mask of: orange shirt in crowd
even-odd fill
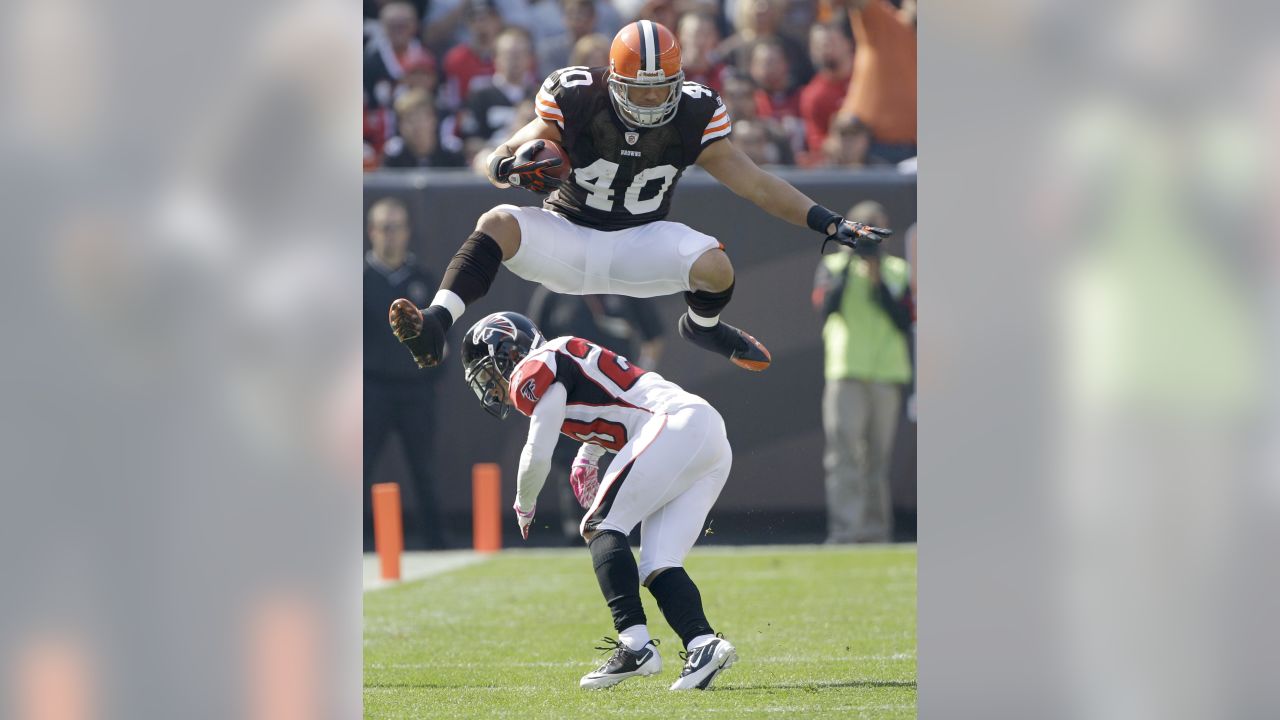
[[[867,125],[878,143],[915,144],[917,136],[916,110],[917,70],[917,44],[915,28],[901,19],[896,10],[887,0],[870,0],[862,10],[849,15],[856,42],[853,74],[841,113],[855,116]]]

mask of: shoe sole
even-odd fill
[[[583,678],[580,682],[580,689],[605,689],[618,684],[629,678],[655,675],[661,671],[661,663],[649,663],[636,671],[620,675],[601,676],[593,678],[589,676]],[[651,669],[646,669],[650,664],[657,665]]]
[[[729,646],[723,655],[718,665],[715,665],[713,660],[714,669],[704,678],[693,685],[683,686],[679,686],[680,682],[686,678],[678,679],[669,689],[673,691],[694,690],[705,690],[722,671],[732,666],[738,659],[736,648]]]
[[[739,334],[764,355],[765,360],[751,360],[739,357],[731,357],[730,360],[733,364],[753,372],[760,372],[768,368],[771,364],[771,354],[759,341],[749,334],[743,331],[739,330]]]

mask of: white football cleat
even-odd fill
[[[596,648],[607,651],[612,646],[613,653],[601,667],[581,678],[580,687],[584,689],[601,689],[610,687],[632,677],[653,675],[661,671],[662,663],[661,658],[656,646],[656,641],[651,641],[638,651],[633,651],[620,641],[604,637],[605,647]]]
[[[734,664],[738,659],[735,647],[722,637],[717,637],[681,655],[686,661],[679,678],[670,686],[670,690],[689,690],[694,689],[705,690],[720,672]]]

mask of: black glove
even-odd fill
[[[834,241],[852,248],[857,252],[864,253],[875,250],[883,240],[893,234],[892,230],[868,225],[859,222],[847,221],[837,214],[815,203],[808,213],[807,222],[811,228],[826,235],[820,253],[824,252],[828,243]],[[835,232],[827,235],[828,229],[834,224]]]
[[[559,158],[552,158],[536,161],[532,158],[546,146],[544,140],[538,140],[523,151],[513,156],[494,156],[490,161],[488,169],[489,175],[495,182],[506,185],[516,185],[539,194],[548,194],[563,184],[562,180],[542,171],[562,165],[563,161]]]

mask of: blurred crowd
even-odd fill
[[[628,22],[647,18],[672,28],[681,43],[686,79],[710,86],[721,94],[734,121],[734,142],[759,164],[810,167],[854,167],[891,164],[914,174],[916,149],[916,0],[364,0],[364,168],[477,167],[492,148],[534,117],[533,97],[544,77],[565,66],[605,67],[613,35]]]

